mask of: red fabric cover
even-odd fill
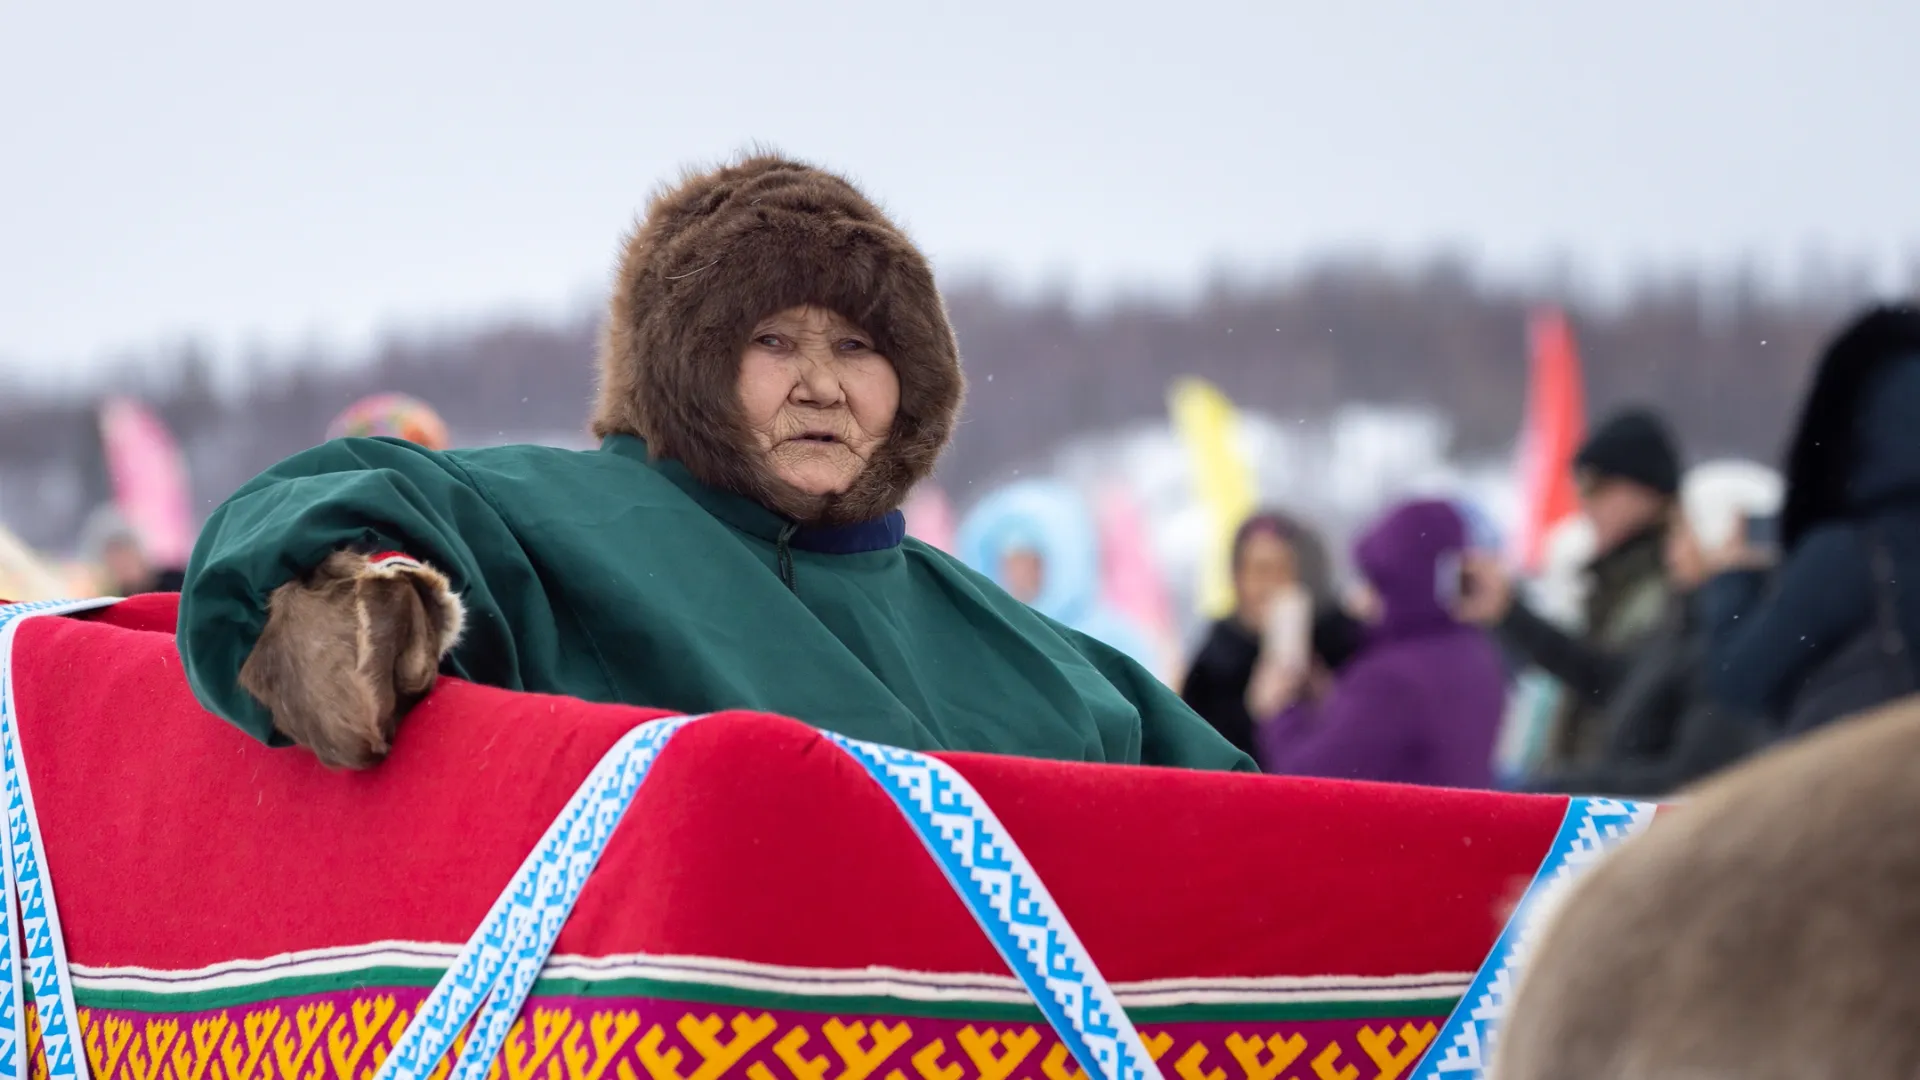
[[[171,640],[172,597],[141,597],[83,619],[40,617],[21,627],[14,662],[22,737],[70,957],[75,963],[182,970],[236,958],[381,939],[463,942],[584,774],[622,732],[661,714],[445,681],[403,726],[390,761],[368,773],[331,773],[301,750],[269,750],[197,707]],[[1189,976],[1390,975],[1475,970],[1492,944],[1508,901],[1535,871],[1564,813],[1565,799],[950,755],[1012,832],[1110,980]],[[895,809],[859,768],[807,727],[778,717],[734,713],[690,727],[665,751],[558,943],[561,953],[708,955],[787,965],[999,972],[1005,969]]]

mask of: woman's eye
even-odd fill
[[[871,346],[864,341],[857,339],[845,339],[840,344],[841,351],[846,352],[860,352],[869,351]]]
[[[764,334],[755,339],[755,344],[770,349],[781,347],[782,341],[778,335],[770,334]]]

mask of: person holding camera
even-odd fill
[[[1676,516],[1681,460],[1666,422],[1649,409],[1625,409],[1604,422],[1578,451],[1574,462],[1583,511],[1595,533],[1596,555],[1587,567],[1584,630],[1578,636],[1563,631],[1516,598],[1514,581],[1495,553],[1470,552],[1459,610],[1462,619],[1493,629],[1511,654],[1550,673],[1567,689],[1543,767],[1548,773],[1596,762],[1605,755],[1610,732],[1604,711],[1634,667],[1638,654],[1672,619],[1675,589],[1666,569],[1667,535]]]
[[[1354,547],[1354,560],[1370,595],[1364,641],[1348,662],[1332,673],[1308,661],[1305,634],[1296,630],[1293,648],[1269,650],[1256,668],[1249,696],[1274,688],[1263,701],[1250,701],[1257,722],[1255,737],[1262,768],[1271,773],[1469,788],[1492,787],[1492,754],[1505,701],[1504,671],[1497,647],[1483,630],[1462,623],[1455,614],[1462,577],[1461,559],[1470,542],[1467,521],[1457,505],[1441,500],[1414,500],[1392,508],[1366,531]]]

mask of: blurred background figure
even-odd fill
[[[1164,667],[1144,632],[1105,602],[1101,594],[1101,553],[1095,520],[1084,498],[1069,485],[1053,481],[1032,480],[1013,483],[985,497],[962,522],[955,539],[959,558],[1044,615],[1127,654],[1163,679]]]
[[[1476,788],[1491,787],[1493,752],[1505,701],[1505,670],[1498,649],[1484,632],[1459,620],[1453,610],[1460,602],[1469,529],[1461,511],[1448,501],[1422,500],[1397,506],[1365,534],[1355,549],[1355,562],[1377,603],[1361,649],[1315,694],[1311,669],[1303,664],[1290,672],[1280,714],[1256,716],[1256,739],[1263,768],[1268,772]]]
[[[89,518],[81,539],[82,560],[97,573],[99,595],[128,596],[151,592],[178,591],[183,577],[181,570],[155,567],[138,533],[116,506],[101,506]]]
[[[1917,686],[1912,645],[1920,636],[1920,310],[1910,306],[1876,307],[1857,317],[1829,344],[1818,361],[1787,456],[1785,508],[1777,526],[1765,517],[1748,521],[1705,558],[1717,575],[1702,591],[1699,604],[1711,643],[1706,660],[1708,684],[1721,703],[1769,716],[1785,734],[1797,734],[1909,693]]]
[[[1181,692],[1188,704],[1240,750],[1255,755],[1254,722],[1250,712],[1249,689],[1258,658],[1276,620],[1288,618],[1289,612],[1275,610],[1282,598],[1295,598],[1305,603],[1306,628],[1312,626],[1314,611],[1328,612],[1334,593],[1326,554],[1320,539],[1299,520],[1270,509],[1247,519],[1233,535],[1228,559],[1235,607],[1230,615],[1213,623],[1186,671]],[[1326,615],[1322,635],[1340,653],[1332,615]]]
[[[432,450],[446,450],[451,446],[447,426],[437,412],[420,400],[399,393],[378,393],[359,399],[340,413],[328,427],[326,437],[330,439],[346,437],[390,437],[413,442]]]
[[[1632,665],[1635,655],[1670,616],[1674,589],[1666,574],[1667,534],[1676,512],[1680,473],[1679,455],[1665,420],[1650,410],[1632,407],[1614,414],[1581,446],[1574,460],[1581,512],[1592,535],[1594,555],[1586,567],[1582,627],[1577,636],[1555,625],[1515,598],[1515,584],[1497,557],[1479,552],[1468,560],[1468,580],[1461,613],[1473,622],[1496,629],[1503,643],[1525,660],[1551,673],[1567,689],[1555,719],[1543,767],[1549,771],[1590,764],[1602,756],[1607,732],[1602,713]]]
[[[1597,758],[1587,763],[1563,765],[1527,779],[1521,786],[1532,791],[1648,798],[1665,796],[1745,756],[1767,742],[1766,726],[1752,712],[1716,701],[1707,690],[1707,634],[1691,603],[1708,572],[1702,544],[1724,545],[1744,518],[1766,518],[1777,512],[1783,491],[1779,475],[1752,462],[1725,461],[1704,464],[1689,471],[1682,484],[1680,510],[1669,528],[1664,553],[1667,580],[1676,594],[1660,624],[1634,654],[1598,717],[1604,741]]]

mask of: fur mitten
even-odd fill
[[[303,580],[280,585],[269,597],[267,626],[240,671],[239,683],[270,710],[277,730],[333,767],[365,768],[386,755],[399,719],[434,685],[440,660],[460,638],[464,609],[444,574],[421,562],[398,555],[367,556],[342,550],[331,555]]]

